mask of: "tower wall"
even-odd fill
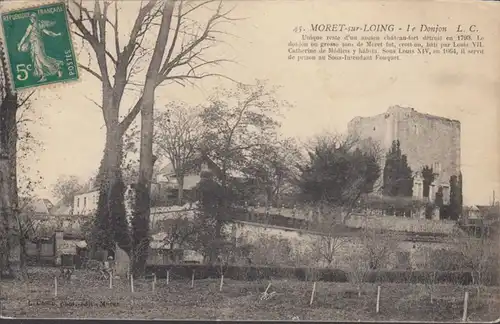
[[[385,113],[369,117],[356,117],[348,123],[348,132],[350,136],[357,136],[361,139],[371,139],[379,144],[381,151],[380,161],[382,170],[385,164],[385,155],[390,148],[393,140],[399,140],[403,154],[407,155],[409,165],[413,172],[420,171],[424,165],[432,167],[437,176],[435,180],[434,188],[430,189],[434,194],[439,186],[443,186],[446,201],[449,196],[449,180],[452,175],[458,175],[460,171],[460,135],[461,129],[459,121],[427,114],[421,113],[412,108],[393,106]],[[417,188],[416,192],[421,192],[421,188]]]

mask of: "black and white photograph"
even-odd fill
[[[36,1],[0,0],[0,256],[0,316],[6,318],[318,321],[407,321],[460,322],[493,321],[500,318],[500,164],[499,156],[500,4],[488,1],[192,0],[93,0]]]

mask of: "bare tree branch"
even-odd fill
[[[79,67],[86,71],[95,77],[102,82],[103,80],[101,76],[102,75],[100,75],[96,72],[86,66],[79,64]]]

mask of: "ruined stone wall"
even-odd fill
[[[320,238],[318,234],[302,231],[292,230],[274,226],[244,222],[238,222],[227,226],[230,232],[232,228],[233,233],[236,237],[243,238],[245,242],[252,244],[264,236],[271,236],[288,240],[294,254],[300,255],[304,253],[314,253]],[[388,259],[384,263],[383,268],[389,269],[410,267],[414,269],[424,269],[428,260],[427,255],[428,251],[443,249],[451,249],[454,245],[450,242],[423,242],[419,241],[413,242],[401,240],[393,236],[394,241]],[[351,256],[361,254],[365,251],[366,248],[359,233],[357,235],[339,236],[339,242],[334,257],[334,261],[330,266],[338,269],[349,270]],[[408,258],[408,264],[402,264],[400,258],[401,254],[406,254]],[[326,265],[324,260],[319,260],[313,265],[322,267]]]
[[[431,115],[420,113],[410,108],[391,107],[389,112],[395,116],[397,126],[396,131],[395,138],[400,140],[402,152],[407,155],[410,166],[414,171],[421,170],[422,166],[427,165],[433,167],[435,172],[439,173],[437,182],[448,183],[451,175],[458,175],[460,168],[460,123],[457,121]]]
[[[372,139],[379,144],[384,152],[388,150],[393,139],[388,137],[392,135],[390,133],[390,125],[387,119],[384,114],[374,116],[370,117],[356,117],[348,123],[348,134],[351,136],[357,137],[360,139]]]
[[[458,175],[460,171],[460,134],[461,130],[459,121],[421,113],[412,108],[392,106],[385,113],[370,117],[356,117],[348,123],[348,135],[357,136],[361,139],[372,139],[378,143],[383,152],[380,161],[382,169],[385,163],[384,155],[390,148],[393,140],[399,140],[403,154],[407,155],[410,167],[415,172],[420,171],[424,165],[428,165],[438,174],[433,192],[441,185],[445,186],[445,201],[449,190],[449,180],[452,175]]]
[[[378,159],[382,169],[382,171],[385,164],[385,155],[391,146],[393,129],[392,130],[393,123],[391,118],[385,114],[380,114],[372,117],[356,117],[348,123],[348,136],[359,139],[361,141],[366,140],[373,141],[378,146],[379,154]],[[382,186],[383,178],[381,175],[374,185],[374,191],[379,191]]]

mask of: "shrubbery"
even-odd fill
[[[458,251],[452,251],[445,249],[438,249],[440,250],[435,250],[430,253],[430,268],[435,269],[442,271],[456,271],[462,268],[466,263],[465,257]]]
[[[366,279],[367,282],[383,282],[420,284],[437,283],[450,283],[462,285],[468,285],[472,283],[472,276],[470,272],[452,271],[440,271],[424,270],[416,271],[394,270],[380,270],[378,271],[371,271],[367,274]]]
[[[416,271],[394,270],[378,270],[376,271],[369,271],[365,277],[365,282],[418,283],[426,284],[430,282],[441,283],[451,283],[455,284],[468,285],[472,283],[472,276],[470,272],[452,271],[436,271],[426,270]],[[225,278],[247,281],[259,280],[282,279],[293,279],[302,281],[312,279],[307,274],[311,272],[311,268],[299,267],[265,267],[243,266],[226,266],[224,274]],[[220,277],[220,267],[216,265],[182,264],[177,264],[173,265],[151,265],[147,267],[147,272],[156,274],[157,278],[166,278],[168,269],[170,272],[170,278],[191,278],[194,270],[196,279],[216,278]],[[338,269],[331,269],[321,268],[319,269],[314,269],[315,276],[318,281],[337,282],[348,282],[348,273]],[[490,285],[497,284],[497,277],[493,276],[485,284]]]

